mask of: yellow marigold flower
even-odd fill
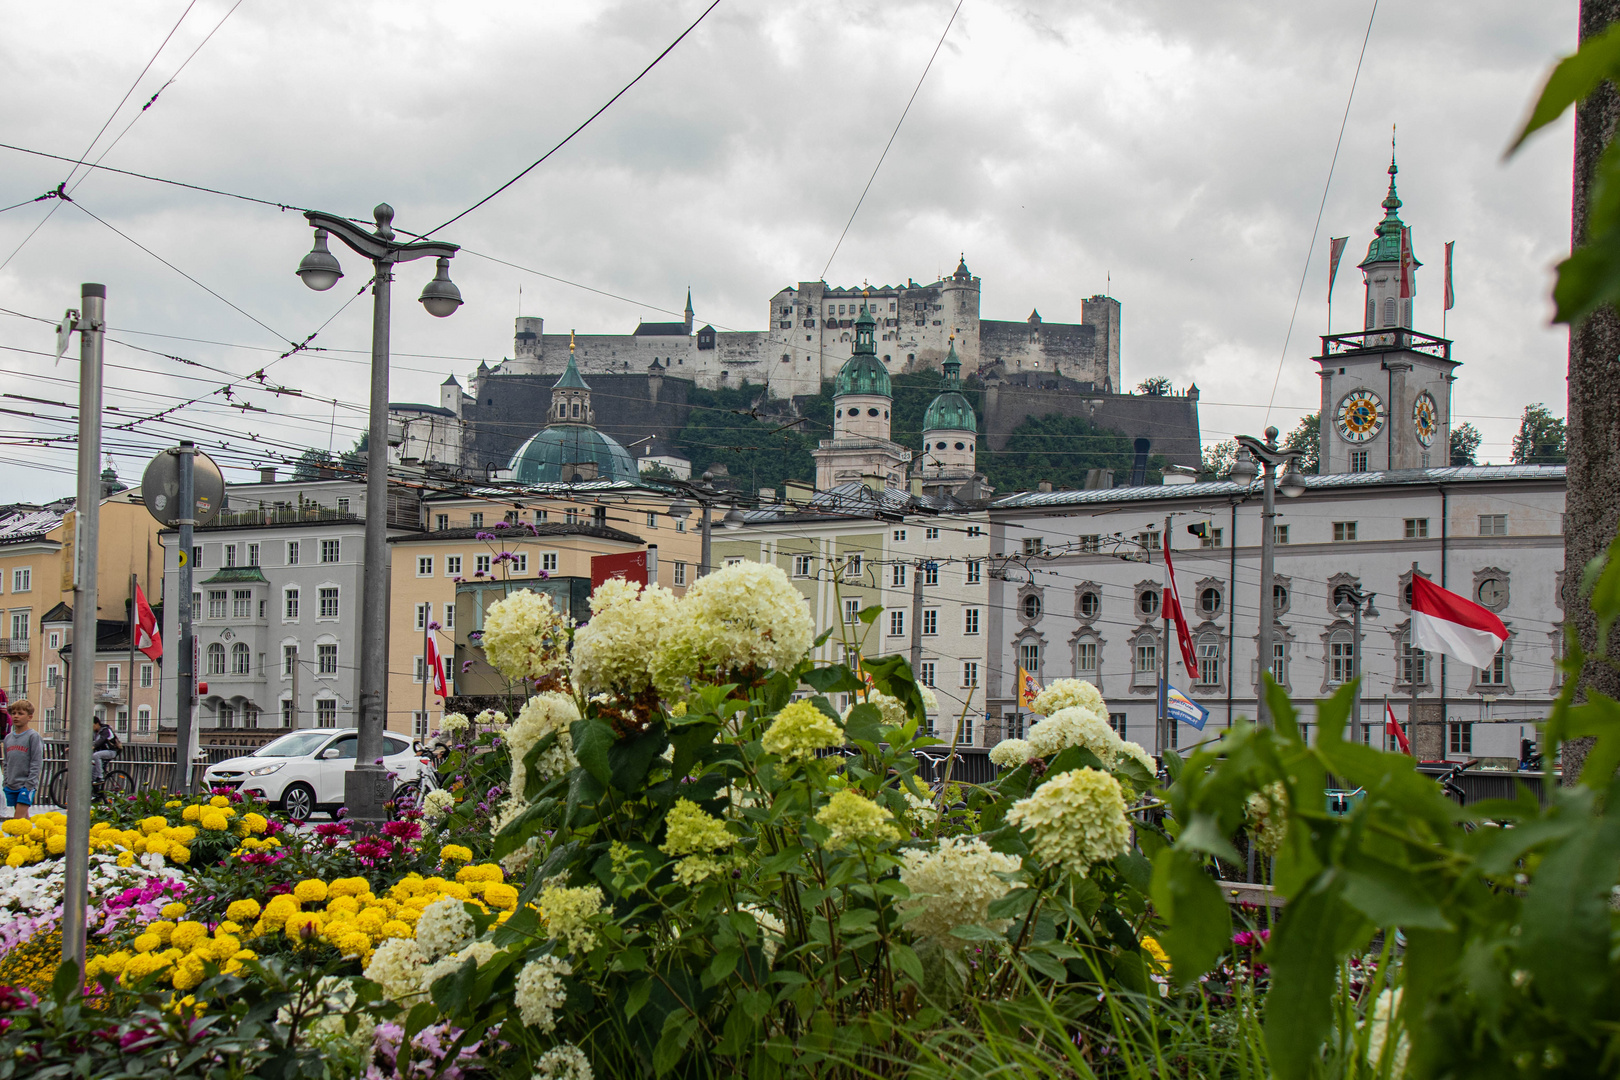
[[[163,804],[165,809],[172,809],[183,805],[183,800],[176,799],[167,801]]]
[[[141,820],[139,827],[143,834],[150,835],[168,827],[168,820],[162,816],[153,815]]]
[[[836,848],[864,840],[879,842],[901,839],[901,832],[890,822],[890,816],[881,806],[851,789],[846,788],[836,792],[825,806],[815,816],[815,821],[831,830],[829,846]]]
[[[102,962],[102,969],[105,973],[117,975],[123,972],[133,957],[129,951],[119,950],[99,958]]]
[[[315,939],[320,936],[324,920],[320,913],[297,913],[287,920],[284,931],[289,940],[296,942]]]
[[[169,942],[176,925],[173,921],[159,920],[149,924],[147,931],[156,934],[165,945]]]
[[[445,882],[440,891],[442,895],[450,896],[463,901],[472,899],[472,894],[468,887],[457,882]]]
[[[162,907],[160,911],[161,916],[165,919],[177,920],[188,911],[188,906],[182,902],[176,901]]]
[[[472,851],[464,846],[452,844],[443,846],[440,853],[441,861],[446,862],[456,861],[465,863],[470,861],[473,857]]]
[[[328,901],[326,909],[329,913],[343,912],[351,915],[360,912],[360,903],[354,896],[336,896]]]
[[[398,919],[393,919],[385,922],[379,930],[379,937],[386,938],[410,938],[414,936],[413,930],[410,924]]]
[[[222,795],[214,795],[208,800],[208,804],[213,807],[220,808],[226,808],[231,806],[231,801],[229,797]]]
[[[189,863],[190,859],[190,852],[187,847],[177,844],[171,844],[167,856],[172,862],[182,865]]]
[[[217,963],[222,963],[236,953],[241,947],[239,939],[232,934],[218,934],[215,938],[206,940],[198,946],[197,951],[205,954]]]
[[[171,946],[184,952],[190,952],[203,940],[208,937],[208,930],[202,923],[188,920],[179,924],[170,935],[169,942]]]
[[[262,936],[273,931],[277,928],[268,924],[265,919],[260,918],[248,932],[247,937],[252,938]]]
[[[198,821],[202,813],[202,807],[196,804],[192,804],[185,807],[181,815],[183,820],[190,822]]]
[[[9,819],[0,824],[0,831],[11,836],[24,836],[32,829],[27,819]]]
[[[159,949],[163,943],[162,938],[156,934],[148,932],[139,935],[132,941],[132,947],[136,953],[147,954]]]
[[[194,841],[198,835],[198,830],[190,826],[183,826],[169,829],[166,833],[166,838],[173,842],[188,845]]]
[[[1154,937],[1145,935],[1141,939],[1140,943],[1144,951],[1148,953],[1156,967],[1162,971],[1170,969],[1170,959],[1168,955]]]
[[[201,815],[200,824],[204,829],[214,831],[225,831],[229,825],[228,819],[223,812],[216,810],[210,810]]]
[[[241,949],[234,954],[231,959],[238,962],[256,959],[258,954],[252,950],[246,949]]]
[[[249,832],[256,835],[264,832],[268,824],[267,819],[262,815],[255,812],[250,812],[243,816],[243,824]]]
[[[358,931],[350,931],[340,936],[331,943],[346,957],[363,957],[372,950],[372,942],[368,935]]]
[[[193,954],[184,957],[176,964],[171,981],[177,990],[189,990],[200,984],[205,974],[205,958]]]
[[[508,911],[515,910],[519,894],[516,888],[506,883],[485,883],[484,899],[490,906]]]
[[[388,919],[386,910],[376,907],[370,907],[360,911],[356,919],[356,924],[360,929],[373,937],[377,936]]]
[[[790,703],[781,710],[766,731],[762,739],[764,749],[789,761],[813,757],[817,750],[837,746],[843,742],[844,733],[833,720],[811,703],[802,700]]]
[[[302,903],[316,903],[326,900],[328,895],[328,888],[325,882],[318,879],[304,879],[295,884],[293,891],[293,896]]]
[[[349,877],[347,878],[336,878],[330,884],[328,890],[330,896],[338,897],[347,896],[356,896],[369,890],[369,883],[362,877]]]
[[[59,834],[53,834],[46,839],[46,849],[50,855],[61,855],[65,853],[67,845],[67,841],[65,835]]]
[[[149,952],[141,952],[131,958],[120,976],[120,981],[126,984],[132,984],[150,976],[163,968],[163,963],[156,954]]]
[[[240,935],[242,928],[237,922],[227,919],[216,925],[216,935]]]
[[[25,847],[13,849],[7,856],[6,861],[8,866],[19,868],[25,865],[30,861],[29,857],[29,850]]]
[[[261,906],[257,900],[251,899],[242,899],[231,903],[226,910],[227,919],[239,923],[252,922],[258,918],[262,910]]]
[[[135,853],[131,851],[126,851],[117,856],[116,865],[120,867],[128,867],[134,865],[135,859]]]

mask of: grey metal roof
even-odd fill
[[[1565,466],[1486,465],[1304,476],[1307,491],[1323,491],[1391,486],[1447,484],[1500,481],[1551,480],[1564,481]],[[1179,485],[1154,485],[1104,489],[1014,493],[992,500],[991,509],[996,510],[1192,498],[1227,497],[1250,491],[1260,492],[1259,479],[1247,487],[1231,481],[1218,481]]]
[[[742,511],[746,524],[771,524],[786,520],[870,518],[882,517],[892,519],[909,515],[967,512],[981,508],[947,495],[912,495],[906,488],[886,487],[875,490],[858,481],[849,481],[815,493],[809,503],[801,505],[782,503]]]
[[[662,495],[679,495],[682,489],[654,481],[617,479],[584,481],[574,483],[552,482],[539,482],[520,485],[476,485],[457,490],[424,495],[423,503],[482,499],[499,502],[509,502],[515,497],[534,495],[549,495],[561,497],[583,497],[597,495],[641,492]]]

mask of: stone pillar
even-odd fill
[[[1409,737],[1413,755],[1419,761],[1444,760],[1446,748],[1446,721],[1444,705],[1440,703],[1419,701],[1414,705],[1408,705],[1411,712]]]

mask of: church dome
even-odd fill
[[[923,422],[923,431],[944,430],[956,430],[976,432],[976,417],[974,409],[962,394],[953,390],[949,390],[937,396],[928,407]]]
[[[892,397],[892,387],[887,369],[875,355],[874,336],[875,320],[864,302],[856,322],[856,341],[852,356],[841,369],[835,382],[835,396],[855,394],[877,395]]]
[[[615,440],[592,427],[579,424],[554,424],[533,435],[514,455],[509,466],[519,483],[573,482],[577,480],[634,481],[640,477],[635,462],[625,448]],[[588,474],[592,469],[578,469],[580,465],[594,465],[594,476]]]

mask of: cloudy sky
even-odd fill
[[[1563,414],[1566,333],[1548,326],[1550,268],[1567,248],[1572,128],[1566,120],[1504,164],[1502,152],[1551,62],[1574,46],[1577,0],[1536,3],[1383,0],[1378,9],[1291,338],[1289,324],[1371,3],[966,0],[826,280],[834,284],[930,280],[965,259],[982,280],[985,317],[1078,322],[1081,298],[1108,289],[1123,303],[1122,368],[1128,385],[1154,374],[1202,388],[1205,441],[1263,429],[1276,380],[1271,421],[1285,430],[1318,403],[1313,353],[1327,320],[1325,254],[1329,235],[1351,236],[1333,328],[1359,329],[1359,261],[1381,212],[1392,123],[1399,126],[1400,191],[1421,261],[1416,327],[1439,333],[1443,242],[1456,240],[1457,300],[1447,328],[1462,362],[1454,410],[1486,432],[1485,458],[1504,461],[1523,405],[1538,400]],[[138,3],[6,4],[0,85],[7,107],[0,143],[76,158],[92,143],[103,164],[279,202],[361,217],[387,199],[406,230],[435,227],[510,178],[602,104],[695,18],[707,2],[421,4],[145,0]],[[452,267],[467,304],[451,320],[432,320],[412,300],[432,272],[424,262],[402,268],[396,285],[394,399],[433,401],[442,378],[508,355],[516,313],[544,315],[549,328],[628,332],[638,319],[680,309],[690,285],[699,320],[734,329],[763,329],[768,297],[782,285],[819,276],[953,9],[954,0],[792,5],[725,1],[641,83],[546,164],[442,235],[468,249]],[[108,400],[135,420],[200,397],[201,403],[107,436],[121,474],[135,475],[153,450],[189,433],[233,467],[352,442],[363,425],[370,318],[359,259],[341,251],[349,277],[328,294],[310,293],[292,274],[310,239],[298,213],[112,174],[77,172],[69,185],[77,205],[43,202],[0,212],[0,308],[55,320],[89,280],[109,286]],[[52,350],[48,324],[0,313],[0,392],[73,402],[75,367],[19,350]],[[73,449],[6,446],[0,502],[71,493]],[[56,188],[69,165],[0,148],[0,208]],[[3,399],[49,420],[3,415],[12,434],[69,434],[68,408]],[[215,390],[267,364],[269,381],[305,392],[301,400],[238,384],[232,399],[270,412],[237,412]],[[276,357],[322,325],[315,353]]]

